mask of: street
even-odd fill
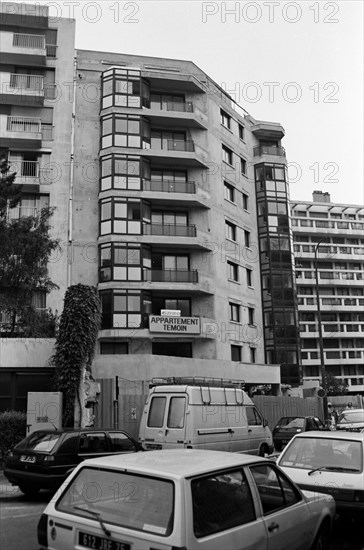
[[[37,539],[37,525],[41,514],[52,494],[42,490],[36,497],[29,499],[22,494],[16,487],[12,487],[0,472],[0,548],[7,550],[39,550]],[[364,550],[364,538],[362,525],[348,521],[337,520],[334,527],[333,540],[330,550]]]

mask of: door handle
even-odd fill
[[[165,435],[167,435],[169,431],[169,430],[167,427],[165,430]]]
[[[279,529],[279,524],[278,524],[274,522],[268,526],[268,531],[271,532],[272,532]]]

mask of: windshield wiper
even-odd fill
[[[338,466],[320,466],[308,472],[308,475],[312,475],[314,472],[322,470],[337,471],[359,472],[360,472],[360,470],[355,468],[351,468]]]
[[[108,530],[103,522],[101,515],[101,514],[95,511],[85,508],[78,506],[74,506],[73,508],[81,511],[89,513],[91,515],[92,515],[97,518],[99,522],[102,529],[108,538],[109,537],[111,536],[111,532]]]

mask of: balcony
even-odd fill
[[[152,269],[153,270],[143,269],[143,281],[156,282],[181,283],[198,283],[198,274],[197,270],[174,270],[168,269],[164,270]]]
[[[6,104],[18,104],[23,106],[32,105],[42,106],[44,103],[44,77],[40,75],[9,73],[2,72],[0,76],[1,100]]]
[[[46,52],[45,35],[25,34],[1,31],[2,63],[17,65],[46,66]]]
[[[254,155],[254,157],[259,156],[266,155],[277,156],[281,156],[285,157],[286,155],[285,150],[283,147],[277,146],[271,146],[259,145],[261,146],[254,147],[253,151]]]
[[[148,117],[152,121],[154,126],[158,126],[162,125],[163,127],[170,128],[177,126],[183,126],[191,128],[203,129],[207,129],[208,125],[207,116],[197,107],[191,102],[178,102],[174,101],[166,102],[157,102],[151,101],[149,110],[145,112]]]
[[[23,117],[0,115],[0,143],[1,147],[7,147],[11,148],[18,147],[40,147],[42,138],[42,128],[40,119],[32,117]]]
[[[252,127],[252,132],[256,137],[264,139],[268,138],[269,139],[282,139],[285,134],[284,128],[278,123],[263,121],[254,121],[256,122]]]
[[[146,235],[159,236],[182,237],[196,237],[196,225],[183,225],[169,224],[143,223],[143,234]]]
[[[208,168],[207,161],[207,152],[191,140],[155,139],[152,138],[151,143],[151,148],[145,149],[142,150],[142,154],[151,159],[154,159],[165,166],[175,166],[177,162],[180,167],[203,168]]]
[[[50,170],[47,168],[41,167],[39,161],[17,160],[10,159],[9,162],[10,168],[10,172],[16,172],[16,179],[14,183],[24,185],[31,185],[50,184]]]
[[[173,193],[196,194],[196,186],[195,182],[191,181],[187,182],[170,181],[156,180],[149,180],[143,179],[143,190],[148,191],[166,193]]]

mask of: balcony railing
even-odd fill
[[[259,145],[261,146],[254,147],[253,152],[254,152],[254,156],[260,156],[266,154],[276,156],[285,156],[285,150],[283,147],[275,146],[269,146]]]
[[[143,187],[144,191],[162,192],[173,193],[189,193],[193,194],[196,193],[196,187],[195,182],[191,181],[187,182],[169,181],[159,180],[149,180],[143,179]]]
[[[10,168],[10,172],[16,172],[18,176],[24,177],[39,178],[40,172],[40,166],[38,161],[32,161],[10,160],[9,162]]]
[[[34,90],[40,91],[43,90],[44,77],[40,75],[20,74],[14,73],[10,75],[10,87],[23,89]]]
[[[174,140],[170,139],[172,140],[167,140],[167,148],[168,150],[177,151],[194,152],[195,149],[193,141]]]
[[[36,49],[45,49],[45,36],[41,35],[26,34],[14,33],[13,38],[13,46],[16,47]]]
[[[144,281],[159,282],[191,283],[198,283],[198,274],[197,270],[172,270],[168,269],[164,270],[158,270],[154,269],[150,270],[146,269],[145,268],[143,276]]]
[[[150,235],[161,236],[196,237],[196,225],[181,225],[173,224],[143,223],[143,235]]]
[[[166,106],[167,110],[168,111],[172,111],[185,112],[192,113],[193,111],[193,103],[191,102],[167,102]]]
[[[31,117],[27,117],[7,116],[7,131],[16,132],[39,133],[41,132],[41,120],[37,118]]]
[[[46,49],[46,56],[49,58],[56,58],[57,56],[57,45],[51,44],[47,44],[45,45]]]

